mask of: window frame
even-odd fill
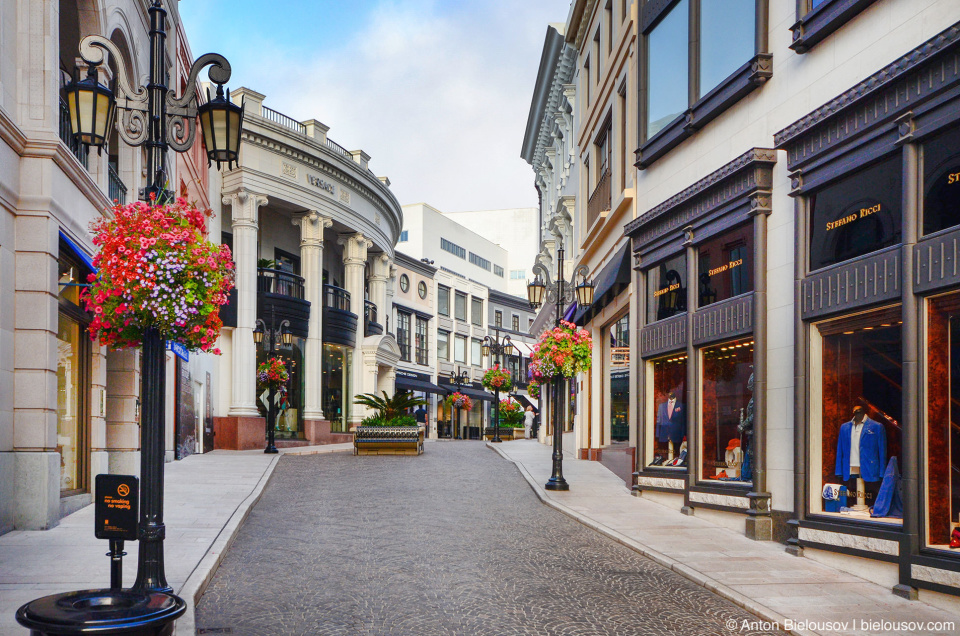
[[[471,304],[470,319],[472,325],[479,326],[483,326],[483,299],[472,295],[471,300]],[[479,311],[477,308],[479,304]]]
[[[468,349],[467,344],[468,338],[464,335],[454,333],[453,361],[456,363],[467,365],[467,355]],[[457,357],[457,348],[459,342],[463,342],[463,355],[462,359]]]
[[[450,362],[450,336],[451,332],[446,330],[438,329],[437,334],[437,359],[440,361]],[[443,344],[443,348],[445,352],[445,356],[441,354],[441,343]]]
[[[439,284],[437,286],[437,304],[438,314],[447,317],[451,317],[450,306],[450,294],[451,288],[445,285]],[[445,298],[445,310],[443,301]]]
[[[699,88],[700,64],[700,0],[689,0],[688,31],[688,108],[654,135],[647,135],[647,116],[649,109],[648,63],[650,58],[649,41],[651,33],[680,0],[661,3],[645,2],[641,10],[641,46],[644,63],[638,65],[638,137],[640,141],[635,167],[641,170],[645,169],[747,95],[772,77],[772,55],[769,50],[768,25],[768,3],[764,0],[754,0],[754,54],[725,79],[704,94]]]
[[[827,0],[817,8],[812,8],[812,0],[797,0],[796,7],[796,21],[790,28],[792,32],[792,42],[789,46],[796,54],[803,54],[809,52],[815,45],[826,38],[876,1],[877,0]]]
[[[414,332],[414,343],[416,363],[422,365],[429,365],[429,336],[428,319],[418,316],[416,318],[416,324]]]
[[[407,362],[411,362],[411,356],[412,314],[405,311],[397,310],[396,333],[396,338],[398,346],[400,349],[400,360]],[[402,328],[406,319],[406,329]]]
[[[498,328],[503,328],[503,314],[502,310],[495,310],[494,315],[494,326]]]
[[[467,309],[467,294],[460,291],[455,291],[454,302],[454,318],[457,320],[465,323],[468,322]],[[462,298],[463,305],[462,318],[458,304]]]

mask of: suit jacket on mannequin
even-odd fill
[[[668,416],[668,412],[669,402],[664,402],[659,405],[655,431],[656,437],[658,442],[663,442],[672,441],[675,445],[682,442],[683,438],[686,434],[686,411],[682,404],[679,400],[675,402],[672,415]]]
[[[859,473],[865,482],[876,482],[882,480],[886,464],[886,434],[884,426],[866,416],[862,425],[859,448],[860,454],[860,462]],[[850,447],[853,422],[849,421],[841,425],[839,435],[835,474],[842,477],[845,481],[850,479],[851,472],[850,461]]]

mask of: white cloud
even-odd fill
[[[228,55],[242,83],[267,95],[266,105],[301,120],[315,118],[331,127],[330,138],[350,149],[362,148],[372,156],[371,170],[391,178],[393,191],[402,204],[424,201],[446,211],[506,208],[537,205],[532,172],[519,153],[547,23],[565,19],[568,0],[483,0],[451,9],[449,4],[441,11],[438,3],[383,2],[344,47],[319,49],[315,57],[293,58],[277,44]]]

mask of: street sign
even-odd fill
[[[182,343],[167,340],[166,343],[166,349],[173,352],[178,357],[185,362],[189,362],[189,351]]]
[[[95,477],[95,536],[99,539],[137,540],[138,523],[138,477],[129,475],[100,474]]]

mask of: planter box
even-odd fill
[[[425,428],[421,426],[399,426],[395,427],[365,426],[358,426],[355,431],[354,438],[354,455],[418,455],[423,452],[423,448]]]

